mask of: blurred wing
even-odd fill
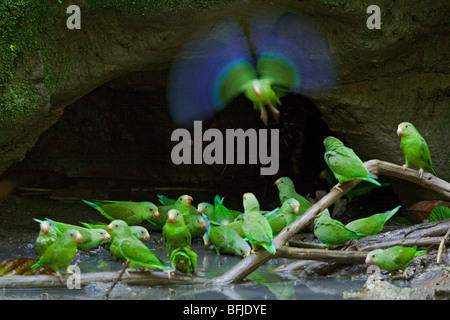
[[[305,15],[283,12],[272,8],[268,10],[263,10],[254,15],[250,23],[250,41],[252,46],[259,61],[258,71],[262,77],[268,77],[276,84],[307,96],[315,95],[333,87],[334,81],[334,68],[325,35],[320,33],[312,21]],[[281,75],[276,74],[281,71]]]
[[[225,107],[227,102],[242,91],[241,86],[256,72],[251,70],[251,58],[248,46],[248,42],[242,29],[235,19],[231,18],[204,29],[190,40],[182,50],[174,62],[171,69],[168,82],[168,98],[171,115],[176,125],[187,126],[192,125],[194,120],[206,120]]]

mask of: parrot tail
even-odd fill
[[[275,254],[276,253],[276,249],[272,243],[270,244],[262,243],[264,244],[261,244],[266,250],[272,254]]]
[[[375,175],[369,173],[366,177],[362,178],[362,180],[364,180],[368,182],[370,182],[378,186],[381,186],[381,184],[375,179],[379,178]]]
[[[40,220],[38,219],[34,218],[32,219],[38,223],[42,223],[43,221],[44,220]]]
[[[384,215],[384,222],[388,221],[391,217],[397,213],[401,206],[400,205],[395,208],[391,210],[385,212]]]
[[[421,251],[416,251],[415,255],[413,256],[418,256],[423,255],[427,253],[427,250],[419,250]]]

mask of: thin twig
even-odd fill
[[[437,262],[439,265],[441,257],[444,245],[444,244],[447,240],[450,234],[450,227],[442,239],[440,243],[437,255]]]
[[[105,294],[105,298],[108,299],[111,292],[115,286],[121,278],[125,272],[129,265],[130,261],[131,260],[126,260],[122,269],[119,274],[119,275],[113,282],[111,286]]]

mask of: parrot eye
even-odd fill
[[[117,224],[115,224],[115,228],[118,228],[120,226]]]

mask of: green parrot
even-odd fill
[[[195,252],[186,247],[181,247],[172,251],[170,257],[170,261],[173,268],[183,273],[193,273],[193,272],[197,266],[197,262],[198,256]]]
[[[150,217],[154,217],[158,218],[159,214],[157,206],[150,202],[117,201],[104,200],[100,201],[98,200],[93,202],[82,200],[85,203],[89,205],[97,210],[106,218],[111,221],[118,219],[123,220],[129,225],[136,225],[140,224],[144,221],[149,221]]]
[[[331,218],[329,213],[324,211],[319,217],[314,220],[314,235],[323,243],[329,248],[340,245],[344,243],[351,238],[361,238],[365,234],[357,233],[349,229],[343,224],[339,221]]]
[[[205,214],[209,219],[214,220],[215,208],[213,204],[206,202],[200,202],[197,206],[197,214]]]
[[[183,195],[174,200],[173,204],[169,204],[161,206],[158,206],[158,209],[160,217],[156,219],[149,219],[153,222],[158,226],[162,228],[167,221],[168,217],[168,213],[171,209],[175,209],[179,211],[184,217],[197,214],[197,209],[193,206],[191,204],[193,200],[192,196],[188,195]],[[188,223],[187,218],[184,222]]]
[[[214,200],[215,203],[214,208],[214,218],[213,220],[221,224],[226,224],[230,223],[234,221],[235,217],[225,205],[223,204],[224,198],[220,198],[217,194]]]
[[[242,229],[243,220],[236,220],[231,223],[227,224],[226,226],[232,229],[238,233],[241,237],[244,237],[243,228]]]
[[[376,234],[382,230],[386,222],[399,210],[401,206],[397,206],[397,207],[391,210],[385,212],[372,215],[368,217],[355,220],[347,224],[345,227],[355,232],[364,234],[364,236],[372,235]]]
[[[203,213],[203,218],[205,219],[207,230],[204,237],[205,246],[207,247],[212,244],[217,254],[222,253],[226,253],[245,257],[250,254],[251,248],[249,244],[234,230],[227,225],[221,225],[217,223],[212,221]]]
[[[422,177],[424,170],[426,170],[436,176],[436,173],[432,166],[432,162],[429,149],[427,144],[425,140],[414,126],[414,125],[408,122],[403,122],[398,125],[397,135],[401,137],[400,147],[403,152],[405,156],[405,163],[402,167],[404,171],[410,164],[419,168],[419,176]]]
[[[99,245],[112,239],[108,232],[101,228],[97,229],[91,229],[83,227],[65,223],[59,222],[47,218],[45,219],[54,225],[58,234],[61,234],[70,229],[74,229],[78,231],[82,236],[83,240],[76,245],[78,249],[88,250],[93,249],[99,246]]]
[[[46,249],[56,241],[58,237],[57,232],[53,224],[52,224],[48,221],[41,221],[43,220],[33,219],[40,224],[40,230],[37,238],[34,244],[34,248],[36,253],[39,257],[44,253]]]
[[[206,225],[204,220],[202,216],[197,214],[193,215],[189,215],[184,217],[185,222],[187,221],[186,225],[188,226],[191,236],[192,237],[199,236],[203,236],[203,235],[206,231]]]
[[[131,262],[129,266],[132,270],[138,266],[145,268],[156,268],[165,271],[174,271],[171,267],[166,266],[144,243],[136,238],[132,233],[127,223],[122,220],[113,220],[108,226],[108,230],[114,235],[112,244],[118,251],[123,259]]]
[[[269,223],[272,229],[274,237],[276,235],[288,225],[294,221],[299,211],[300,203],[295,198],[290,198],[284,202],[279,210],[270,216],[266,216]]]
[[[184,217],[179,210],[175,209],[171,209],[168,213],[168,219],[165,225],[163,226],[162,231],[163,238],[165,242],[167,251],[169,252],[177,248],[182,247],[190,246],[192,237],[188,227],[185,223]]]
[[[336,186],[332,187],[342,192],[340,185],[341,184],[347,181],[352,181],[358,179],[370,182],[378,186],[382,186],[377,180],[377,176],[370,173],[367,169],[362,161],[351,148],[346,147],[339,139],[331,136],[325,138],[323,142],[325,146],[325,150],[324,159],[328,166],[333,172],[339,183]]]
[[[345,195],[348,199],[348,203],[351,203],[355,197],[363,196],[369,193],[375,189],[380,187],[367,181],[363,181],[357,185],[349,191]],[[320,172],[320,178],[324,179],[328,182],[331,187],[336,185],[338,182],[335,177],[334,174],[329,167],[327,167]],[[379,181],[381,187],[385,187],[390,185],[390,183]]]
[[[300,204],[299,211],[297,216],[300,216],[309,209],[312,205],[307,199],[296,192],[294,184],[292,180],[288,177],[281,177],[274,182],[274,185],[276,185],[279,191],[279,199],[282,204],[288,199],[293,198],[297,200]],[[328,213],[328,208],[324,210]]]
[[[253,108],[260,112],[260,118],[267,127],[270,112],[275,121],[279,121],[279,111],[276,106],[281,104],[280,98],[288,93],[298,80],[296,73],[289,64],[281,59],[271,56],[262,56],[257,59],[256,70],[249,61],[242,61],[229,70],[224,77],[219,90],[220,99],[227,103],[242,93],[253,103]]]
[[[276,254],[276,249],[273,244],[273,232],[271,227],[269,223],[265,217],[258,211],[254,209],[260,208],[259,207],[258,201],[253,193],[244,193],[243,198],[244,214],[242,226],[245,238],[249,241],[254,251],[259,245],[263,247],[272,254]]]
[[[47,248],[43,254],[39,258],[39,260],[30,268],[37,268],[43,266],[49,267],[54,271],[56,276],[62,281],[59,269],[63,267],[67,269],[71,263],[77,252],[77,244],[83,241],[82,235],[76,230],[72,229],[68,229],[51,245]]]
[[[137,225],[133,225],[135,226],[129,226],[131,231],[136,237],[137,239],[141,240],[146,241],[150,240],[150,235],[147,229],[144,227]],[[108,224],[94,224],[82,222],[80,223],[89,229],[102,229],[108,232],[107,227],[108,229]],[[114,236],[110,234],[111,238],[110,242],[112,241],[113,237]]]
[[[426,250],[417,251],[416,247],[395,246],[385,249],[378,249],[368,252],[365,262],[367,264],[372,264],[376,265],[382,269],[390,271],[405,270],[407,266],[411,263],[415,256],[426,254]]]

